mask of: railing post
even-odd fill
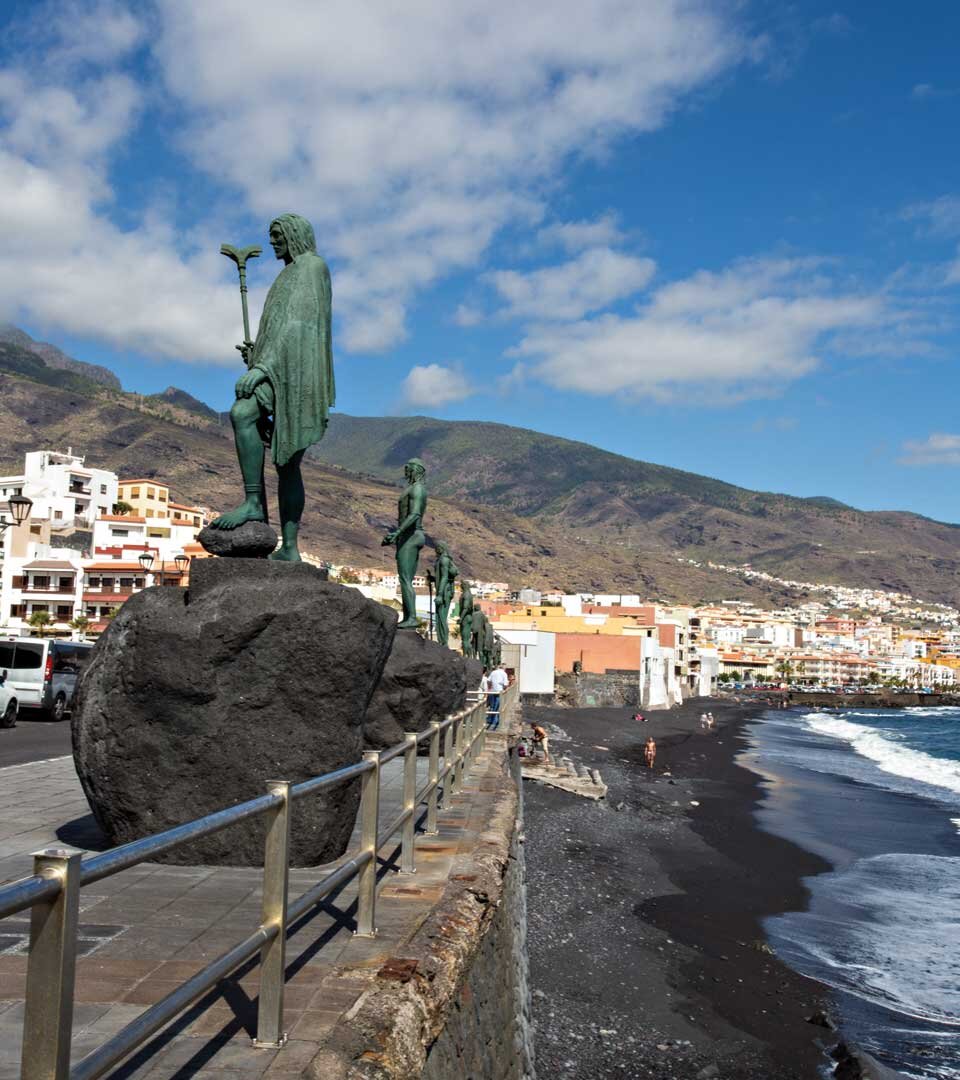
[[[26,985],[21,1080],[68,1080],[73,1016],[79,899],[81,851],[52,848],[34,853],[34,874],[60,879],[60,891],[54,899],[35,903],[31,912],[30,945]]]
[[[262,1048],[280,1048],[288,1039],[283,1027],[286,929],[287,917],[290,821],[291,814],[290,781],[275,780],[267,782],[267,792],[281,796],[282,804],[268,812],[262,894],[262,925],[276,925],[278,934],[261,949],[261,964],[257,1035],[253,1040],[254,1046]]]
[[[379,804],[380,786],[380,751],[364,751],[363,759],[372,763],[374,768],[362,774],[361,783],[360,821],[361,825],[361,850],[370,856],[359,873],[358,882],[358,897],[357,936],[372,937],[376,935],[376,920],[375,916],[376,900]]]
[[[417,732],[408,732],[405,737],[403,792],[403,810],[409,814],[402,827],[401,840],[401,873],[415,873],[415,832],[417,776]]]
[[[455,723],[450,723],[444,731],[444,766],[447,771],[444,779],[443,792],[444,808],[448,807],[453,795],[455,776],[452,766],[454,762],[454,748]]]
[[[429,745],[429,780],[430,788],[427,801],[427,817],[425,835],[436,835],[438,831],[439,771],[440,743],[440,721],[432,721],[431,726],[431,735]]]
[[[462,786],[463,762],[463,720],[461,716],[453,724],[454,730],[453,793],[458,795],[461,790]]]

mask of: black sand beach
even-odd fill
[[[757,828],[752,810],[761,796],[759,778],[734,763],[742,723],[762,709],[697,698],[674,711],[648,713],[649,723],[634,722],[628,709],[526,709],[525,718],[564,732],[570,740],[551,739],[551,751],[599,769],[609,788],[606,802],[595,803],[529,781],[525,782],[529,946],[539,1075],[575,1079],[648,1077],[679,1080],[808,1080],[821,1074],[836,1035],[806,1020],[823,1008],[823,987],[780,964],[765,942],[759,920],[769,914],[802,908],[807,900],[801,878],[827,869],[827,863]],[[644,766],[642,747],[648,733],[658,742],[658,756],[653,771]],[[718,722],[713,734],[702,733],[698,716],[709,708]]]

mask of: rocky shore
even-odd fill
[[[765,941],[760,921],[766,915],[802,907],[807,899],[801,878],[828,869],[821,860],[756,828],[753,809],[761,795],[757,776],[735,764],[742,725],[758,708],[701,698],[672,711],[650,713],[648,723],[634,722],[628,709],[527,709],[525,717],[551,729],[551,751],[598,769],[609,788],[606,802],[594,803],[528,781],[525,785],[529,944],[538,1074],[571,1080],[654,1078],[658,1080],[809,1080],[822,1075],[839,1037],[825,1025],[824,988],[781,964]],[[651,733],[659,746],[655,769],[646,769],[641,747]],[[710,708],[718,723],[712,733],[702,732],[698,717]]]

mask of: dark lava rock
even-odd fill
[[[328,582],[310,565],[234,559],[202,559],[193,563],[189,590],[169,587],[147,589],[128,600],[99,642],[79,683],[72,718],[74,757],[78,773],[96,819],[113,844],[131,841],[260,795],[269,779],[300,781],[359,761],[362,749],[362,718],[388,658],[395,631],[396,614],[353,589]],[[299,867],[335,859],[346,849],[358,807],[359,787],[356,781],[294,803],[290,861]],[[161,860],[180,864],[257,865],[263,863],[263,818],[234,826],[163,856]]]
[[[221,530],[208,525],[200,531],[197,538],[202,547],[210,554],[226,558],[265,558],[274,551],[278,543],[278,534],[270,525],[263,522],[247,522],[233,530]]]
[[[364,740],[367,748],[384,749],[402,741],[406,731],[423,731],[435,720],[441,720],[465,706],[467,689],[478,689],[482,667],[448,648],[422,637],[414,631],[404,630],[397,633],[380,682],[367,709],[364,725]]]

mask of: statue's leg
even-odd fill
[[[436,609],[436,620],[437,640],[440,645],[447,646],[449,633],[447,623],[447,607],[446,603],[441,603]]]
[[[233,529],[249,521],[265,521],[263,478],[264,448],[258,428],[261,412],[261,408],[255,397],[237,399],[231,409],[231,420],[233,427],[238,458],[244,483],[245,499],[239,506],[216,519],[211,526],[221,529]]]
[[[403,609],[403,617],[397,628],[417,628],[416,601],[412,580],[416,573],[420,550],[425,542],[422,532],[416,532],[405,541],[397,550],[397,564]]]
[[[302,562],[298,548],[298,534],[305,503],[305,495],[301,467],[303,451],[299,451],[283,466],[278,468],[278,490],[279,512],[281,527],[281,547],[269,556],[273,561]]]

